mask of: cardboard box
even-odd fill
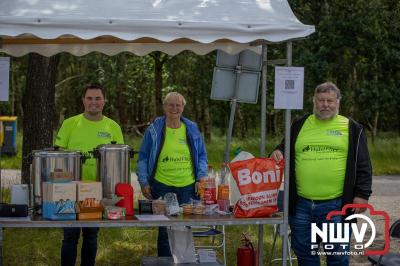
[[[76,220],[76,213],[57,213],[57,202],[43,202],[43,206],[42,213],[43,218],[51,220]]]
[[[78,220],[83,220],[98,219],[102,219],[103,209],[104,211],[104,207],[101,203],[101,205],[97,207],[84,207],[82,202],[79,202],[76,207],[78,212],[77,217]]]
[[[102,195],[102,183],[100,182],[78,182],[77,185],[77,201],[82,201],[86,199],[87,198],[93,198],[97,200],[102,200],[103,196]]]
[[[68,199],[72,201],[76,201],[76,195],[77,187],[76,183],[71,182],[69,183],[60,183],[44,182],[43,185],[43,201],[50,202],[55,202],[61,200],[66,200]]]

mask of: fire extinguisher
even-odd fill
[[[242,239],[241,241],[243,245],[237,249],[237,266],[257,266],[257,253],[253,246],[252,242],[250,240],[246,234],[242,233]]]

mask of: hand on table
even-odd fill
[[[277,150],[273,151],[270,157],[271,158],[275,160],[277,162],[275,163],[279,163],[283,158],[283,155],[281,151],[280,150]]]
[[[146,186],[142,187],[141,188],[141,189],[143,196],[150,200],[154,198],[152,198],[151,190],[149,185]]]

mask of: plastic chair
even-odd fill
[[[388,253],[384,255],[372,255],[368,256],[368,260],[370,261],[372,265],[391,266],[396,266],[400,265],[400,254],[398,253]],[[398,239],[400,239],[400,219],[399,219],[392,224],[389,231],[389,241],[393,238]]]
[[[273,262],[278,261],[282,261],[282,257],[276,258],[274,259],[273,257],[275,249],[275,246],[278,235],[280,235],[280,225],[274,225],[273,234],[273,241],[272,245],[271,254],[270,264],[271,266]],[[287,243],[288,247],[287,248],[288,252],[287,261],[288,259],[290,265],[293,266],[292,261],[297,259],[296,257],[292,257],[291,250],[290,233],[290,229],[288,226],[288,239]],[[282,212],[283,210],[283,203],[284,195],[283,191],[279,191],[278,196],[278,212]]]
[[[192,226],[192,231],[193,237],[200,238],[212,237],[211,238],[211,243],[208,245],[195,245],[195,249],[207,248],[212,249],[222,249],[223,256],[223,260],[222,264],[226,266],[226,251],[225,242],[226,244],[225,237],[225,226],[223,225],[218,227],[216,226]],[[218,242],[216,243],[217,238]]]

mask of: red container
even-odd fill
[[[243,234],[242,238],[242,242],[244,245],[238,248],[237,251],[237,266],[257,266],[258,264],[258,260],[257,256],[258,252],[257,252],[256,248],[254,248],[251,242],[248,237],[244,234]]]
[[[117,183],[115,187],[115,191],[116,195],[123,198],[115,204],[116,206],[123,207],[126,209],[126,216],[130,216],[134,215],[134,207],[133,203],[134,193],[133,187],[129,184],[125,183]]]
[[[204,190],[204,199],[203,197],[204,204],[208,205],[215,204],[217,203],[216,196],[216,188],[215,186],[213,187],[206,187]]]

